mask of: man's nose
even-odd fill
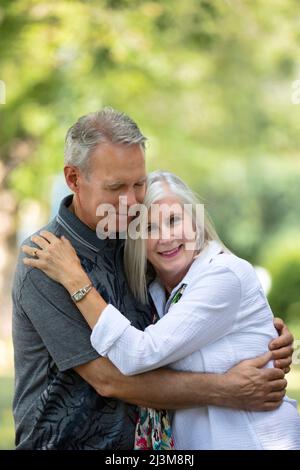
[[[130,207],[137,203],[136,195],[134,189],[132,188],[131,190],[130,188],[126,194],[127,198],[127,206]]]

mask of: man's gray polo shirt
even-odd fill
[[[13,288],[13,335],[15,359],[15,393],[13,407],[16,429],[16,449],[133,449],[136,414],[136,407],[115,399],[102,397],[71,368],[98,358],[98,354],[90,344],[90,329],[63,286],[51,280],[40,270],[26,266],[21,262],[24,256],[21,252],[16,270]],[[143,329],[152,322],[150,310],[136,301],[130,291],[124,275],[123,266],[123,240],[101,240],[67,208],[73,197],[68,195],[62,202],[57,217],[43,228],[59,236],[64,235],[71,241],[80,259],[94,286],[106,300],[120,310],[138,329]],[[34,245],[28,238],[24,243]]]

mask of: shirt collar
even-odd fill
[[[195,274],[195,271],[199,273],[199,269],[205,268],[214,258],[217,255],[222,251],[226,251],[221,243],[217,240],[213,240],[208,242],[204,249],[195,258],[191,266],[188,271],[184,277],[173,289],[166,304],[166,295],[164,287],[160,281],[160,280],[157,276],[154,280],[149,286],[149,292],[155,304],[160,307],[158,310],[161,310],[162,304],[165,304],[165,310],[167,310],[176,292],[184,284],[188,285]]]
[[[61,202],[56,220],[69,234],[71,237],[86,247],[95,252],[98,252],[113,245],[115,245],[118,240],[108,238],[103,240],[98,237],[95,231],[90,228],[85,224],[72,212],[68,208],[72,201],[73,195],[71,194],[64,198]]]

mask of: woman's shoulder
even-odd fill
[[[254,268],[247,260],[239,257],[227,249],[218,241],[215,240],[208,243],[204,250],[197,256],[187,274],[182,281],[191,287],[203,286],[204,278],[208,279],[211,284],[218,281],[231,285],[240,285],[243,290],[247,290],[260,287],[260,283]]]
[[[195,279],[204,276],[209,275],[209,276],[221,274],[226,272],[230,275],[234,275],[241,280],[252,278],[257,280],[257,276],[254,268],[251,263],[244,259],[239,257],[227,249],[218,241],[211,241],[195,260],[190,270],[189,275],[192,279]]]
[[[254,288],[260,287],[260,283],[257,274],[253,265],[247,260],[242,258],[227,250],[219,254],[214,257],[210,264],[210,268],[212,271],[219,272],[225,271],[230,272],[239,279],[240,283],[248,290]]]
[[[220,265],[218,266],[223,266],[233,270],[234,271],[250,271],[254,270],[254,268],[250,262],[245,259],[240,257],[233,253],[228,250],[224,250],[212,258],[211,264],[215,266]]]
[[[234,271],[250,271],[254,270],[253,266],[246,260],[239,257],[230,251],[220,242],[216,240],[211,240],[206,246],[195,258],[195,260],[191,268],[194,270],[205,272],[206,271],[210,271],[218,267]]]

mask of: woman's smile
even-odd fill
[[[158,251],[158,254],[161,256],[165,258],[172,258],[176,256],[181,252],[182,252],[183,244],[180,244],[180,245],[170,250]]]

